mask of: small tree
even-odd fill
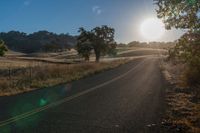
[[[7,50],[7,47],[5,45],[3,40],[0,40],[0,56],[3,56]]]

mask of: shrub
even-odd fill
[[[183,35],[178,41],[178,42],[174,48],[169,51],[169,58],[172,59],[177,59],[188,66],[187,70],[186,70],[185,74],[188,84],[193,85],[198,84],[200,80],[200,32],[198,31],[194,32],[189,32]]]

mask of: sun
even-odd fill
[[[145,39],[148,39],[148,41],[155,41],[161,37],[164,33],[165,31],[164,24],[158,19],[154,18],[150,18],[146,20],[141,24],[140,29],[140,31],[142,35]]]

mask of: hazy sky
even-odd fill
[[[139,28],[142,22],[148,18],[156,17],[155,6],[153,4],[153,0],[1,0],[0,5],[0,31],[6,32],[12,30],[17,30],[22,31],[28,33],[34,32],[40,30],[47,30],[52,32],[61,33],[68,33],[74,35],[78,35],[77,31],[79,27],[85,27],[86,29],[90,29],[96,26],[104,25],[108,25],[116,29],[116,35],[115,39],[119,42],[129,42],[135,40],[142,41],[146,41],[142,36],[140,32]],[[167,31],[158,41],[172,41],[178,38],[182,33],[182,31],[173,30],[171,31]]]

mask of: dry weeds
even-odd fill
[[[199,133],[200,131],[200,103],[199,101],[200,99],[196,99],[196,95],[191,87],[190,87],[185,83],[184,76],[184,71],[186,66],[182,64],[174,64],[171,62],[166,62],[162,65],[163,71],[163,72],[167,80],[172,86],[168,88],[167,89],[167,93],[166,100],[169,107],[167,111],[167,119],[172,122],[172,125],[178,125],[175,127],[181,127],[183,132]],[[195,88],[198,89],[200,88]]]
[[[74,81],[93,74],[106,70],[116,67],[129,61],[131,61],[127,59],[122,59],[124,60],[117,60],[113,61],[96,63],[94,62],[83,63],[73,64],[58,64],[46,63],[38,64],[36,63],[28,64],[16,62],[20,64],[19,65],[13,64],[13,66],[11,65],[13,62],[7,66],[4,64],[0,70],[5,73],[4,74],[0,74],[0,96],[7,95],[11,95],[20,93],[36,89],[37,88],[41,88],[48,87],[68,82]],[[9,74],[9,71],[11,71],[11,74]]]

